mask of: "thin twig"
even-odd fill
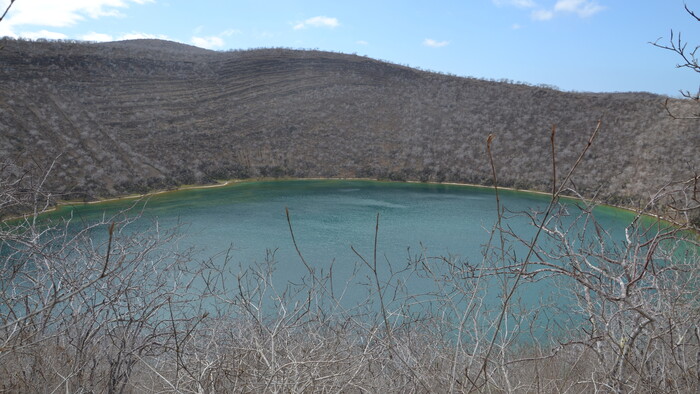
[[[552,184],[553,182],[552,191],[552,198],[554,198],[557,189],[556,188],[556,163],[555,146],[556,124],[552,126],[550,138],[551,145],[552,167]]]
[[[289,211],[288,207],[285,207],[285,211],[288,224],[292,241],[296,251],[302,262],[308,271],[312,276],[315,281],[315,276],[314,271],[311,266],[307,263],[300,250],[295,239],[295,235],[294,234]]]
[[[108,229],[109,238],[108,239],[107,249],[105,261],[102,272],[100,276],[100,278],[104,278],[106,274],[108,267],[111,252],[113,239],[113,235],[115,224],[115,222],[112,222]]]
[[[10,0],[10,4],[9,4],[4,12],[0,17],[0,21],[2,21],[5,17],[9,11],[13,4],[15,0]]]
[[[519,285],[520,281],[524,277],[531,258],[534,253],[534,249],[537,242],[545,227],[547,220],[553,211],[559,196],[563,191],[567,183],[575,170],[581,162],[586,153],[592,144],[600,129],[602,121],[598,121],[597,125],[577,160],[571,168],[557,191],[553,195],[535,235],[532,241],[518,273],[510,290],[504,298],[503,305],[500,312],[495,327],[495,331],[491,340],[482,365],[477,376],[474,380],[477,383],[482,373],[486,376],[486,369],[489,358],[501,329],[506,312],[511,299]],[[486,141],[490,146],[491,137]],[[479,389],[479,387],[474,387],[474,389]]]

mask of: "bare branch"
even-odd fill
[[[16,1],[14,0],[10,0],[10,2],[4,12],[0,17],[0,21],[2,21],[5,17],[14,3]]]

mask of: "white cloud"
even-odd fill
[[[444,47],[448,45],[450,41],[437,41],[433,39],[427,38],[423,41],[423,45],[434,48]]]
[[[514,6],[520,8],[533,8],[537,6],[537,4],[533,1],[535,0],[492,0],[493,3],[498,6],[502,6],[509,5]]]
[[[518,30],[522,28],[522,25],[516,23],[511,26],[511,28],[514,30]]]
[[[605,9],[605,7],[598,4],[594,1],[588,0],[558,0],[553,9],[557,12],[564,12],[575,13],[583,18],[591,16]]]
[[[512,6],[525,9],[534,9],[531,13],[532,20],[545,21],[550,20],[560,14],[575,14],[581,18],[587,18],[602,11],[607,7],[598,4],[596,0],[557,0],[552,8],[543,8],[539,6],[535,0],[492,0],[492,3],[499,7],[506,6]]]
[[[144,33],[138,32],[125,33],[115,37],[109,34],[99,33],[95,32],[91,32],[80,36],[80,40],[99,42],[104,42],[125,40],[142,39],[161,39],[166,40],[170,38],[165,35]]]
[[[94,32],[90,32],[90,33],[85,34],[80,37],[81,40],[97,42],[105,42],[112,41],[114,40],[112,36],[108,34],[98,33]]]
[[[54,0],[32,0],[30,1],[18,1],[14,3],[9,13],[2,22],[3,28],[0,34],[12,36],[22,36],[30,38],[32,34],[40,32],[16,33],[17,27],[26,25],[51,27],[55,28],[70,27],[88,18],[97,19],[103,17],[116,17],[123,16],[121,9],[127,8],[132,4],[144,4],[153,0],[64,0],[60,1]]]
[[[0,37],[16,37],[17,35],[13,31],[13,30],[8,27],[4,22],[0,22]]]
[[[531,15],[532,19],[540,21],[544,21],[552,19],[554,17],[554,13],[553,11],[545,10],[536,10],[531,13]]]
[[[575,14],[582,18],[587,18],[605,9],[606,7],[599,5],[595,0],[557,0],[554,6],[551,10],[547,9],[540,9],[532,12],[531,17],[535,20],[544,21],[552,19],[559,14]]]
[[[193,36],[190,41],[194,45],[202,48],[211,49],[217,49],[225,47],[225,42],[224,38],[240,33],[240,31],[235,29],[229,29],[224,31],[223,31],[216,35],[208,36]]]
[[[234,29],[229,29],[220,33],[219,36],[226,37],[228,37],[236,34],[240,34],[241,32],[240,30]]]
[[[120,35],[116,40],[123,40],[146,39],[158,39],[165,40],[169,39],[167,35],[157,34],[153,34],[137,32],[131,32],[133,33],[128,33]]]
[[[358,40],[357,42],[356,40],[356,44],[362,45],[366,45],[370,44],[366,41],[362,40]]]
[[[293,26],[293,29],[297,30],[302,29],[309,27],[323,27],[334,28],[340,26],[340,24],[337,18],[333,18],[324,16],[317,16],[308,19]]]
[[[529,8],[536,7],[536,3],[534,1],[528,0],[513,0],[512,3],[517,6],[520,7],[525,8]]]
[[[196,36],[191,38],[191,42],[196,46],[203,48],[209,49],[213,49],[222,48],[225,44],[224,40],[218,36],[198,37]]]
[[[21,35],[22,37],[34,40],[42,38],[47,39],[65,39],[69,37],[62,33],[45,30],[39,30],[41,31],[29,32],[22,32]]]

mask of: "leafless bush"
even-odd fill
[[[234,264],[235,249],[202,260],[188,250],[178,251],[176,234],[129,218],[138,208],[86,225],[72,220],[45,222],[35,214],[45,207],[46,195],[18,169],[7,165],[2,179],[3,207],[36,207],[30,217],[3,223],[0,234],[0,317],[0,386],[3,391],[136,392],[513,392],[696,392],[700,375],[698,239],[684,228],[638,216],[622,237],[607,233],[595,220],[592,203],[560,203],[561,193],[576,193],[570,180],[587,147],[570,169],[557,169],[554,128],[552,135],[552,201],[543,212],[508,212],[498,197],[497,167],[492,163],[498,213],[480,262],[430,254],[426,247],[403,263],[381,259],[381,217],[377,217],[371,256],[356,252],[357,262],[349,277],[335,277],[332,270],[322,271],[297,248],[298,259],[283,264],[299,264],[299,278],[278,278],[276,254],[271,250],[264,261]],[[668,186],[650,200],[649,208],[686,214],[697,207],[697,179]],[[572,302],[520,300],[520,296],[543,283],[560,285],[557,292]],[[535,236],[515,233],[507,223],[513,214],[531,219]],[[411,281],[431,282],[428,292],[416,292]],[[292,217],[288,217],[291,240],[296,247]]]
[[[657,39],[652,45],[675,53],[680,58],[680,62],[675,66],[678,68],[685,68],[700,74],[700,64],[698,56],[699,55],[700,45],[692,43],[690,49],[687,42],[683,40],[681,32],[675,33],[671,29],[670,37],[667,45],[660,43],[661,39]],[[700,119],[700,113],[696,112],[692,114],[679,113],[675,108],[671,108],[667,99],[664,107],[669,115],[675,119]],[[695,102],[700,104],[700,86],[696,93],[689,90],[680,90],[682,96]],[[695,21],[700,22],[700,17],[685,4],[684,7],[688,15]]]
[[[571,327],[571,337],[554,348],[560,356],[570,354],[571,367],[581,367],[580,360],[587,371],[585,375],[575,374],[576,384],[592,389],[614,392],[695,392],[698,388],[698,359],[700,352],[697,334],[699,320],[697,301],[699,295],[697,242],[683,230],[661,222],[649,223],[640,217],[627,228],[623,243],[615,240],[620,237],[606,233],[595,221],[590,212],[592,207],[586,206],[579,212],[566,212],[575,215],[577,223],[583,221],[582,230],[575,231],[570,222],[562,220],[564,213],[554,216],[542,226],[546,239],[539,245],[531,244],[537,258],[527,273],[528,277],[549,276],[566,288],[575,302],[574,313],[579,316],[579,328]],[[516,239],[526,243],[515,234],[510,234]]]
[[[4,167],[1,188],[6,203],[3,207],[8,209],[33,203],[34,212],[27,217],[1,223],[0,232],[0,360],[3,390],[40,392],[60,389],[72,392],[101,390],[122,391],[129,380],[134,367],[141,356],[162,353],[170,347],[172,328],[164,322],[180,325],[198,319],[189,310],[197,299],[189,291],[194,272],[190,271],[188,251],[181,253],[173,247],[166,250],[161,248],[175,239],[174,229],[163,232],[154,227],[145,232],[133,227],[134,220],[121,213],[90,224],[75,223],[69,219],[57,221],[38,220],[37,212],[46,206],[40,189],[24,189],[27,179],[10,165]]]

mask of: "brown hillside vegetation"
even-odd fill
[[[485,153],[486,135],[496,134],[493,151],[501,183],[519,188],[550,190],[551,180],[550,128],[557,124],[557,160],[564,170],[572,164],[599,119],[603,121],[600,135],[573,180],[579,191],[608,201],[634,205],[668,182],[690,178],[700,166],[698,122],[671,119],[661,107],[665,97],[644,93],[569,93],[541,87],[458,77],[417,70],[364,57],[327,52],[280,49],[216,52],[160,40],[137,40],[100,44],[3,40],[0,55],[0,158],[22,163],[36,162],[45,166],[58,157],[50,187],[75,198],[93,198],[231,178],[258,177],[370,177],[400,180],[447,181],[487,184],[492,181]],[[681,112],[692,103],[672,100],[671,105]]]
[[[142,40],[101,44],[0,40],[0,217],[19,212],[35,213],[13,221],[0,221],[0,392],[151,393],[277,392],[464,393],[700,393],[700,244],[689,226],[650,223],[638,213],[622,234],[606,232],[592,214],[596,201],[559,205],[560,195],[575,192],[633,206],[650,200],[648,213],[673,213],[700,227],[700,137],[697,120],[677,119],[697,112],[697,103],[666,98],[646,93],[567,93],[547,88],[442,75],[356,56],[314,51],[272,49],[222,53],[164,41]],[[495,193],[493,225],[481,222],[489,236],[474,258],[455,255],[435,256],[422,244],[402,258],[384,254],[384,221],[376,214],[373,245],[351,245],[356,262],[341,268],[333,256],[306,262],[303,249],[293,236],[297,217],[285,211],[291,242],[300,260],[285,258],[268,249],[263,260],[241,262],[237,244],[224,251],[208,250],[205,244],[188,247],[181,227],[148,225],[138,216],[139,205],[91,223],[75,218],[36,220],[58,190],[64,198],[93,198],[224,179],[265,176],[386,178],[504,184],[553,192],[544,209],[510,212]],[[523,233],[508,220],[515,216],[532,225]],[[554,150],[549,144],[553,124],[557,125]],[[594,129],[599,133],[591,147],[587,144]]]

